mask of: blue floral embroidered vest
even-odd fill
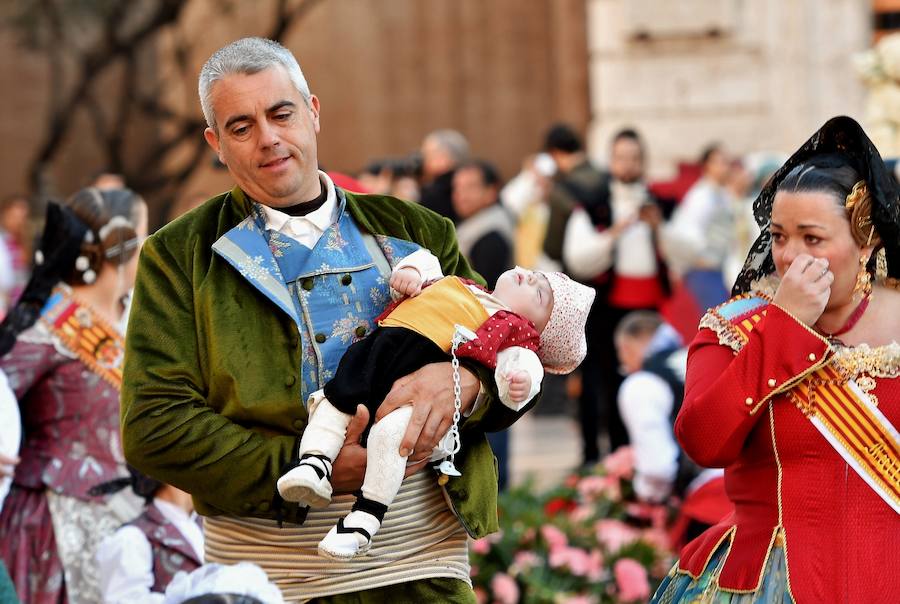
[[[351,216],[346,210],[344,194],[338,188],[339,218],[322,235],[313,249],[309,249],[288,236],[266,228],[265,213],[256,203],[251,215],[216,243],[213,248],[225,258],[255,287],[295,320],[300,334],[302,347],[300,374],[304,404],[311,393],[321,388],[333,376],[342,355],[349,345],[369,334],[375,327],[375,320],[390,300],[388,278],[379,268],[380,258],[373,259],[373,253],[380,253],[390,265],[421,248],[416,243],[383,236],[374,237],[373,252]]]

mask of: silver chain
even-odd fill
[[[461,418],[461,395],[460,364],[456,353],[459,346],[468,341],[475,338],[475,334],[462,326],[456,325],[456,329],[451,342],[451,363],[453,374],[454,409],[453,422],[447,433],[441,441],[442,448],[450,453],[440,465],[439,469],[444,473],[456,476],[460,475],[454,464],[456,453],[460,450],[461,446],[459,431],[459,422]]]
[[[462,342],[460,337],[454,336],[451,349],[452,359],[451,363],[453,371],[454,407],[453,423],[448,432],[453,437],[453,446],[451,450],[451,462],[453,461],[455,453],[459,451],[460,447],[459,431],[458,426],[461,416],[461,389],[459,368],[460,364],[456,352],[457,348]]]

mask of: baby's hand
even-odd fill
[[[420,293],[423,280],[421,275],[418,270],[410,266],[406,266],[393,270],[390,280],[390,287],[402,295],[413,297]]]
[[[511,400],[516,403],[522,403],[531,390],[531,379],[528,373],[524,371],[516,371],[507,375],[509,386],[509,395]]]

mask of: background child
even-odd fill
[[[381,315],[378,329],[346,350],[333,379],[309,398],[309,422],[299,445],[299,464],[279,479],[277,488],[284,499],[315,507],[327,506],[331,496],[330,476],[332,463],[344,441],[346,429],[357,404],[365,404],[373,414],[397,380],[430,363],[447,361],[456,324],[475,332],[477,338],[460,346],[455,353],[460,358],[469,358],[494,369],[501,401],[514,410],[522,409],[540,389],[544,368],[553,373],[568,373],[578,366],[586,352],[584,325],[595,292],[560,273],[540,273],[518,268],[502,273],[492,293],[455,277],[441,277],[438,259],[422,249],[403,260],[392,272],[390,288],[407,297]],[[367,441],[367,468],[361,492],[351,512],[334,527],[318,545],[321,555],[348,559],[367,550],[403,480],[407,456],[400,456],[399,446],[413,409],[405,407],[393,411],[372,427]],[[436,451],[431,459],[440,459],[453,451]],[[441,278],[423,289],[423,285],[436,276]]]
[[[131,478],[104,483],[95,489],[102,493],[113,492],[129,484],[137,496],[144,498],[146,506],[142,514],[101,541],[96,554],[103,602],[111,604],[129,602],[162,601],[167,586],[179,571],[191,572],[202,566],[204,553],[203,536],[190,494],[146,476],[129,467]]]
[[[634,491],[639,500],[650,503],[663,503],[673,494],[682,500],[679,516],[670,530],[673,547],[680,547],[726,516],[733,508],[725,493],[723,470],[699,467],[682,452],[674,437],[673,424],[683,401],[687,350],[676,330],[664,321],[658,313],[650,311],[635,311],[625,316],[616,328],[615,343],[622,371],[626,375],[618,394],[618,405],[634,452],[635,466]]]

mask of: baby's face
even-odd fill
[[[498,279],[494,290],[493,295],[505,304],[514,312],[532,321],[538,332],[542,332],[549,320],[553,306],[553,292],[549,282],[543,274],[517,267],[503,273]]]

